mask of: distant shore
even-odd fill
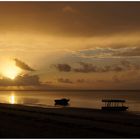
[[[90,109],[66,107],[58,108],[53,107],[47,108],[28,106],[8,104],[0,104],[0,137],[3,138],[140,138],[140,132],[139,134],[140,126],[140,116],[132,113],[126,112],[106,112],[101,110],[95,109]]]

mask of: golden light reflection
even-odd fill
[[[21,73],[21,69],[16,66],[14,62],[15,61],[5,61],[3,65],[1,66],[1,70],[0,70],[2,75],[5,77],[12,79],[16,79],[14,78]]]
[[[9,98],[9,103],[11,104],[15,104],[16,102],[15,95],[13,93]]]

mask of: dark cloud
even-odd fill
[[[17,66],[22,69],[24,70],[31,71],[36,71],[33,69],[28,65],[20,60],[16,58],[14,60],[16,64],[16,66]]]
[[[70,79],[66,78],[67,79],[61,78],[57,79],[58,81],[58,82],[64,83],[71,84],[73,83]]]
[[[52,84],[54,82],[50,81],[46,81],[42,83],[46,84]]]
[[[32,31],[36,31],[56,35],[61,35],[65,36],[67,35],[72,36],[92,36],[112,34],[116,33],[134,31],[138,31],[140,28],[140,3],[138,2],[81,2],[27,2],[1,2],[0,4],[1,30],[14,30],[21,31],[19,30],[27,31],[31,30]],[[73,14],[73,11],[79,11],[79,14]],[[71,13],[68,17],[67,13]]]
[[[0,86],[32,86],[41,85],[41,83],[40,83],[38,75],[25,75],[21,76],[17,76],[14,80],[8,79],[10,78],[3,77],[3,79],[0,79]]]
[[[96,66],[94,66],[90,63],[81,62],[79,63],[81,66],[81,68],[75,68],[74,71],[77,72],[87,73],[92,72],[97,72],[98,71]]]
[[[71,70],[71,66],[68,64],[58,64],[53,66],[55,66],[55,69],[56,67],[59,71],[64,72],[70,72]]]
[[[62,11],[66,13],[77,13],[77,10],[75,9],[71,6],[66,6],[62,8]]]
[[[86,82],[85,79],[77,79],[78,84],[79,83],[82,83]]]
[[[16,77],[15,81],[17,85],[23,85],[25,86],[28,85],[26,86],[31,85],[38,85],[42,84],[40,83],[38,75],[23,75],[25,76],[20,76]]]
[[[96,66],[91,63],[80,62],[81,67],[79,68],[74,69],[75,72],[87,73],[96,72],[102,73],[103,72],[119,72],[129,70],[139,70],[140,68],[140,66],[135,64],[130,63],[129,61],[123,60],[117,65],[107,65],[102,67]]]
[[[124,59],[124,61],[123,59],[120,63],[121,66],[123,66],[123,69],[126,70],[140,70],[140,65],[136,63],[131,63],[131,62]]]
[[[130,63],[130,62],[126,60],[121,60],[119,64],[106,65],[102,66],[93,65],[92,63],[83,62],[79,62],[80,66],[81,67],[74,68],[72,67],[68,64],[60,64],[56,65],[56,68],[60,71],[67,72],[74,71],[72,72],[85,73],[96,73],[94,72],[98,73],[111,72],[120,72],[130,70],[140,70],[140,66],[139,65],[134,63]]]

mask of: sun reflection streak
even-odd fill
[[[9,98],[9,103],[11,104],[15,104],[16,102],[15,95],[13,93]]]

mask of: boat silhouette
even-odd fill
[[[71,100],[69,99],[63,98],[61,99],[57,99],[53,101],[55,101],[55,105],[59,105],[66,106],[70,103],[67,103]]]
[[[124,106],[124,104],[126,101],[122,99],[106,99],[101,101],[105,103],[105,104],[102,108],[102,110],[115,111],[125,111],[129,108],[126,106]]]

